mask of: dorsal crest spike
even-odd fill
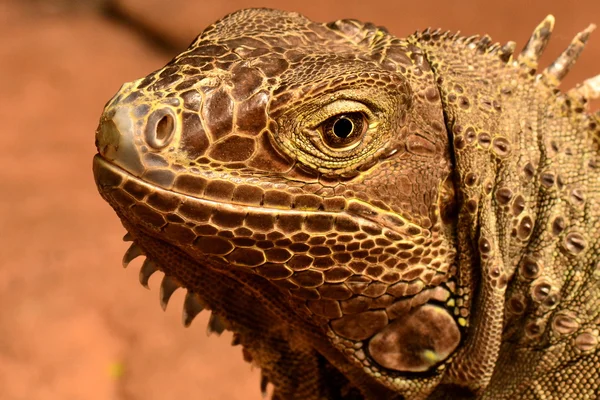
[[[451,41],[456,43],[460,41],[461,39],[460,31],[456,31],[446,30],[440,34],[440,39]]]
[[[450,30],[441,31],[441,29],[438,33],[439,35],[439,39],[442,40],[452,40],[454,36],[454,32],[448,31]]]
[[[499,56],[502,61],[506,63],[508,63],[511,59],[514,52],[516,48],[516,44],[514,41],[510,41],[500,47],[499,52]]]
[[[500,47],[501,47],[499,43],[495,43],[491,45],[490,45],[487,50],[489,54],[495,54],[499,51]]]
[[[492,43],[492,40],[490,36],[486,34],[485,36],[480,37],[477,43],[477,47],[479,51],[484,52],[488,50]]]
[[[546,78],[552,84],[558,85],[562,79],[566,76],[577,60],[582,52],[589,38],[591,33],[595,30],[596,26],[592,23],[584,30],[576,35],[568,46],[558,58],[543,71],[543,74]]]
[[[539,59],[546,47],[548,43],[555,24],[555,19],[553,15],[548,15],[535,29],[532,35],[521,52],[518,57],[518,62],[523,65],[534,70],[537,69]]]
[[[586,102],[592,100],[600,99],[600,74],[588,79],[583,82],[583,83],[568,91],[568,95],[581,101]],[[600,110],[597,115],[600,116]]]
[[[464,44],[467,45],[468,45],[477,41],[480,39],[480,36],[476,34],[471,36],[470,36],[463,39]]]

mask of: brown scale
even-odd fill
[[[229,15],[206,29],[187,50],[153,75],[125,85],[107,105],[96,134],[98,153],[93,165],[100,194],[114,207],[134,242],[124,257],[124,265],[139,255],[148,256],[139,274],[143,286],[157,269],[165,272],[159,296],[164,309],[176,288],[188,288],[182,320],[186,327],[202,309],[212,309],[209,331],[233,330],[246,358],[262,368],[261,391],[271,381],[276,399],[393,398],[420,399],[469,393],[482,398],[569,398],[589,397],[598,392],[599,341],[598,216],[600,120],[584,112],[585,100],[600,96],[598,78],[593,78],[564,95],[555,89],[581,51],[592,29],[579,33],[567,51],[536,77],[537,61],[548,40],[555,20],[546,17],[519,56],[513,58],[514,44],[494,45],[489,37],[466,37],[428,30],[404,39],[394,38],[382,28],[348,19],[320,25],[297,14],[268,10],[245,10]],[[571,379],[557,380],[555,371],[564,367]]]

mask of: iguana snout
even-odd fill
[[[119,92],[107,105],[103,114],[96,132],[96,146],[100,155],[110,161],[136,176],[141,177],[145,170],[144,163],[148,161],[148,155],[172,145],[176,137],[176,133],[182,131],[177,106],[180,100],[174,99],[169,99],[154,101],[136,96],[136,82],[124,85]]]

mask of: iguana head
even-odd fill
[[[311,331],[307,342],[339,369],[363,371],[397,391],[416,394],[437,382],[460,341],[465,318],[455,308],[454,194],[452,185],[450,148],[437,81],[424,54],[414,43],[393,38],[381,28],[347,19],[328,24],[315,23],[297,14],[267,10],[246,10],[229,15],[205,30],[188,48],[163,68],[142,79],[124,85],[105,108],[96,135],[95,177],[101,194],[117,212],[131,236],[151,261],[167,274],[170,284],[182,285],[228,321],[229,326],[251,345],[252,324],[263,316],[273,324],[262,327],[288,341],[296,327],[282,316],[303,322],[296,328]]]

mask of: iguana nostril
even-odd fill
[[[146,141],[152,148],[159,149],[163,148],[170,143],[176,130],[176,120],[175,113],[169,108],[163,108],[152,112],[148,119],[145,131],[145,135]]]
[[[158,121],[156,129],[156,140],[161,142],[165,142],[171,135],[173,131],[174,127],[174,123],[172,117],[169,115],[165,115]]]

